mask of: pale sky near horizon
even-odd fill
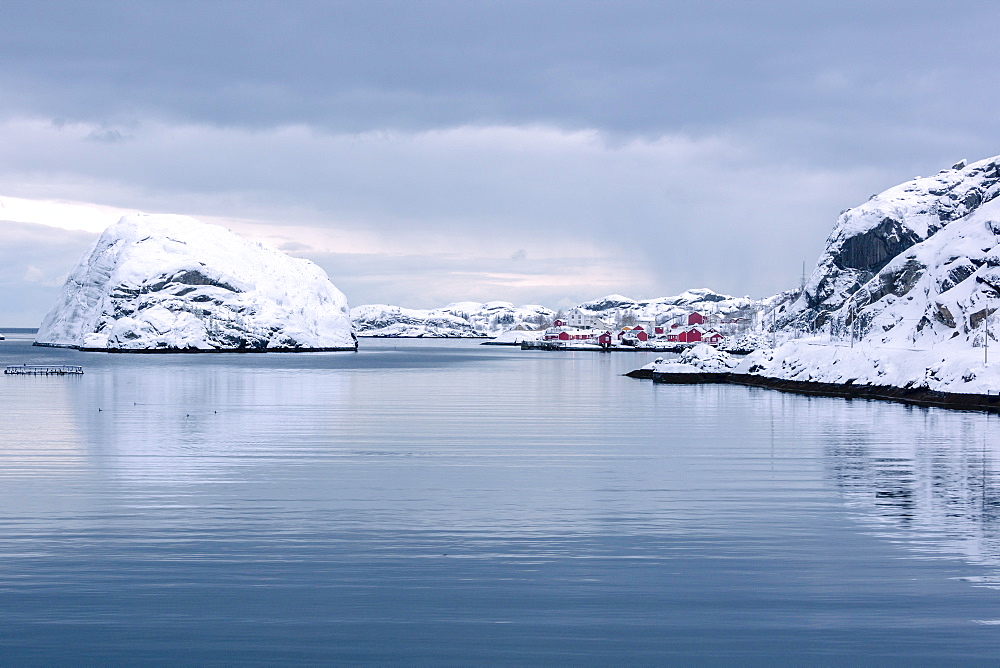
[[[4,0],[0,5],[0,222],[0,326],[37,326],[66,274],[100,229],[128,210],[180,213],[221,224],[319,263],[354,304],[391,303],[420,308],[462,300],[501,300],[561,307],[614,292],[642,299],[704,286],[735,295],[765,296],[797,284],[803,261],[812,266],[840,212],[908,178],[1000,153],[1000,130],[994,111],[1000,87],[992,56],[1000,6],[986,2],[692,2],[449,2],[433,1],[81,2]]]

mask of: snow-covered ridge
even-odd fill
[[[459,302],[435,309],[409,309],[397,306],[377,304],[360,306],[351,310],[351,317],[355,330],[360,336],[381,337],[492,337],[517,328],[532,330],[549,325],[555,315],[555,311],[539,305],[514,306],[511,302],[496,301],[487,303],[469,302]]]
[[[695,311],[705,314],[726,314],[754,307],[757,302],[749,297],[735,297],[721,294],[707,288],[689,289],[679,295],[643,300],[636,300],[620,295],[612,295],[579,304],[576,308],[594,315],[600,315],[612,311],[622,314],[629,314],[639,319],[649,319],[668,320]]]
[[[792,308],[786,321],[812,327],[825,324],[831,312],[839,310],[848,298],[879,273],[888,263],[911,247],[935,235],[952,223],[963,219],[1000,194],[1000,156],[967,165],[963,161],[931,177],[919,177],[875,195],[868,201],[841,214],[827,241],[826,246],[806,284],[804,294]]]
[[[352,321],[356,332],[362,336],[413,337],[495,337],[502,333],[518,329],[527,330],[543,329],[551,324],[560,312],[540,305],[514,306],[511,302],[495,301],[486,303],[470,302],[459,302],[435,309],[409,309],[397,306],[379,304],[358,306],[351,310]],[[720,294],[706,288],[687,290],[677,296],[637,301],[621,295],[612,295],[580,304],[575,309],[589,315],[611,317],[615,319],[669,321],[695,311],[705,314],[733,314],[754,309],[767,304],[770,300],[755,301],[747,297],[734,297]]]
[[[347,300],[320,268],[308,260],[296,259],[262,244],[249,242],[222,228],[182,216],[133,214],[108,227],[76,265],[36,335],[36,344],[104,350],[189,350],[193,351],[260,350],[356,349]]]
[[[965,166],[961,164],[934,177],[917,179],[890,189],[842,215],[806,287],[805,293],[789,310],[783,335],[807,329],[811,336],[782,344],[776,350],[754,354],[735,371],[788,380],[892,386],[951,392],[983,394],[1000,391],[1000,353],[990,363],[985,344],[997,347],[999,325],[994,315],[1000,304],[1000,157]]]

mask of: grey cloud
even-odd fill
[[[96,129],[87,134],[84,140],[108,143],[116,143],[133,139],[133,136],[122,133],[120,130],[111,128],[105,128],[101,129]]]
[[[265,127],[297,121],[345,132],[387,127],[408,130],[472,123],[540,123],[628,132],[697,131],[752,119],[812,118],[827,124],[849,124],[870,130],[948,122],[974,123],[983,103],[993,103],[999,77],[991,67],[996,3],[968,2],[960,10],[935,2],[772,2],[766,3],[692,2],[297,2],[6,2],[0,28],[5,110],[100,122],[136,117]]]
[[[551,306],[568,300],[575,304],[600,295],[611,293],[621,286],[638,287],[628,275],[628,261],[609,262],[605,260],[583,257],[515,261],[479,256],[456,256],[421,254],[395,255],[379,254],[293,253],[317,263],[326,271],[333,281],[348,297],[352,306],[370,303],[388,303],[415,308],[432,308],[461,300],[483,301],[503,300],[519,304],[538,303]],[[584,274],[584,279],[571,286],[551,282],[551,277]],[[612,285],[597,279],[609,274],[620,277],[620,283]],[[591,271],[596,280],[590,285],[585,278]]]
[[[413,262],[388,259],[330,267],[334,281],[347,284],[352,301],[394,301],[424,306],[470,296],[460,292],[464,275],[480,296],[518,301],[519,285],[483,279],[476,264],[505,261],[521,272],[617,271],[619,293],[649,297],[703,284],[725,292],[763,294],[795,284],[801,260],[813,260],[839,211],[912,176],[1000,152],[1000,129],[992,114],[1000,89],[1000,73],[992,66],[997,4],[975,0],[957,8],[935,1],[745,2],[445,2],[219,2],[6,1],[0,9],[0,195],[77,199],[125,207],[357,229],[413,247]],[[604,290],[554,285],[547,294],[543,282],[532,302],[570,293],[592,299]],[[452,264],[435,247],[466,253]],[[568,139],[574,131],[594,133],[591,142]],[[580,244],[602,250],[601,264],[583,250]],[[577,258],[562,265],[544,257]],[[49,265],[31,264],[47,276]]]
[[[753,146],[717,138],[663,137],[654,141],[607,142],[600,133],[569,133],[551,128],[467,128],[420,134],[321,135],[303,127],[264,132],[154,126],[136,130],[136,139],[123,145],[67,141],[67,134],[86,135],[87,127],[0,125],[0,182],[10,190],[22,169],[32,174],[51,174],[53,184],[72,175],[64,188],[78,188],[75,199],[92,199],[140,209],[262,219],[270,222],[358,227],[378,235],[389,250],[395,243],[425,254],[446,250],[479,258],[487,250],[513,264],[519,249],[529,258],[599,256],[627,262],[615,291],[631,293],[654,288],[665,294],[699,284],[739,294],[775,292],[796,279],[800,262],[815,257],[839,210],[864,201],[881,180],[888,186],[902,179],[874,170],[818,170],[775,163]]]

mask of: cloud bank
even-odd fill
[[[101,216],[129,210],[183,213],[225,225],[320,263],[354,303],[387,302],[425,308],[464,298],[566,304],[613,292],[648,298],[702,285],[733,294],[765,295],[796,284],[803,260],[812,263],[840,211],[912,176],[1000,152],[998,125],[988,113],[1000,92],[991,52],[998,7],[973,1],[958,11],[934,2],[743,3],[715,2],[316,2],[194,3],[70,1],[4,3],[0,26],[0,198],[93,203],[83,221],[44,219],[11,219],[95,232]],[[0,223],[0,261],[20,266],[24,287],[52,282],[49,263],[30,273],[20,258],[23,230]],[[56,233],[35,236],[54,263],[68,256],[64,273],[87,244],[83,235]],[[0,304],[0,324],[35,324],[46,308]]]

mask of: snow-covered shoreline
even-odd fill
[[[977,364],[966,355],[951,357],[945,349],[898,351],[885,351],[875,356],[863,347],[805,339],[786,343],[774,350],[760,350],[739,360],[722,351],[699,345],[678,359],[656,361],[625,375],[636,378],[651,378],[655,384],[688,384],[721,383],[763,388],[814,396],[884,400],[922,406],[1000,412],[1000,395],[996,381],[1000,373],[1000,357],[991,365]],[[925,372],[922,380],[912,380],[920,369]]]
[[[812,394],[889,399],[917,404],[995,410],[1000,392],[1000,339],[995,314],[1000,308],[1000,156],[968,165],[963,161],[931,177],[920,177],[890,189],[841,214],[813,271],[796,300],[774,320],[774,346],[755,351],[733,365],[723,381]],[[684,373],[718,373],[709,363],[723,352],[692,355],[686,363],[695,370],[664,363],[653,369],[653,378],[681,380]]]

